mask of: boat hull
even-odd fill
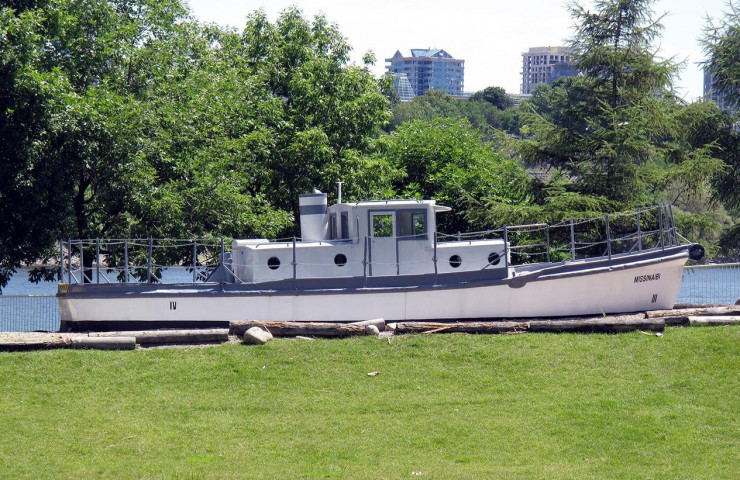
[[[509,278],[485,279],[447,283],[430,281],[427,285],[347,287],[292,289],[288,288],[258,289],[253,286],[228,286],[223,284],[179,285],[72,285],[60,290],[58,297],[63,330],[103,330],[132,328],[193,327],[223,325],[235,320],[270,321],[326,321],[343,322],[382,318],[391,321],[484,319],[554,317],[602,314],[672,308],[679,292],[683,267],[688,257],[687,248],[674,248],[665,251],[629,255],[622,259],[559,264],[538,270],[514,272]]]

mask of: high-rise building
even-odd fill
[[[398,50],[393,57],[384,60],[389,63],[387,67],[387,74],[392,75],[400,82],[405,74],[415,96],[420,96],[429,89],[444,90],[448,95],[463,96],[464,70],[464,60],[454,58],[443,49],[411,49],[411,56],[404,56]]]
[[[704,67],[704,72],[703,93],[704,99],[714,101],[720,109],[728,113],[732,113],[737,112],[738,106],[734,106],[730,103],[725,94],[717,92],[714,87],[714,76]]]
[[[568,47],[561,46],[551,47],[534,47],[529,49],[529,51],[522,53],[523,64],[521,94],[529,94],[533,93],[535,86],[540,83],[544,83],[551,85],[553,81],[560,77],[576,75],[573,53]]]

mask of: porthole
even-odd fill
[[[279,258],[275,257],[270,257],[267,262],[268,267],[272,270],[277,270],[280,266],[280,262]]]
[[[488,259],[489,265],[496,265],[500,263],[500,256],[497,252],[492,252],[492,253],[488,255]]]
[[[347,261],[347,257],[343,254],[339,253],[341,254],[337,254],[334,258],[334,263],[339,267],[346,265]]]
[[[452,255],[449,260],[450,266],[453,268],[459,268],[462,262],[461,257],[458,255]]]

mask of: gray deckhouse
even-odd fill
[[[339,203],[327,207],[327,196],[323,193],[300,195],[300,220],[302,239],[296,242],[270,242],[264,239],[248,240],[233,240],[231,256],[231,269],[237,283],[259,283],[293,279],[359,277],[379,277],[455,273],[501,269],[501,276],[505,276],[504,241],[499,239],[436,242],[436,213],[450,211],[448,207],[436,205],[435,200],[398,200]]]

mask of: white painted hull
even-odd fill
[[[574,272],[548,273],[547,269],[539,276],[517,288],[508,281],[491,282],[479,286],[464,283],[458,287],[404,288],[371,288],[306,291],[242,292],[203,295],[181,287],[176,291],[168,290],[165,284],[153,292],[112,296],[73,296],[59,295],[60,312],[63,324],[102,322],[167,322],[171,323],[245,320],[280,321],[357,321],[384,317],[387,321],[546,317],[588,315],[672,308],[678,295],[682,277],[682,270],[688,255],[685,250],[659,258],[639,261],[626,259],[620,265],[599,266],[598,262]]]

